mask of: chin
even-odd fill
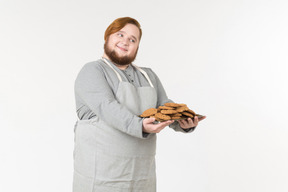
[[[130,57],[130,55],[126,54],[121,54],[117,53],[117,57],[122,58],[126,57]]]

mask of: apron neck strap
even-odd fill
[[[143,74],[148,81],[150,85],[150,86],[154,88],[154,87],[147,73],[142,69],[134,64],[132,65]],[[103,61],[115,72],[120,82],[122,82],[122,78],[121,76],[112,66],[105,58],[102,58]]]
[[[122,82],[122,77],[120,75],[111,65],[105,58],[102,58],[103,61],[115,72],[120,82]]]
[[[149,77],[145,71],[136,65],[134,63],[133,66],[137,69],[145,76],[148,81],[150,85],[150,86],[154,88],[154,87]]]

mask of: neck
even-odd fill
[[[125,70],[129,65],[130,64],[124,65],[120,65],[111,61],[111,60],[106,54],[105,52],[102,57],[110,61],[117,67],[122,70]]]

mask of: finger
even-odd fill
[[[166,121],[159,123],[163,125],[163,126],[167,126],[174,122],[174,120],[170,120]]]
[[[156,127],[156,131],[159,132],[163,129],[170,124],[174,122],[174,120],[169,120],[171,121],[165,121],[157,124]]]
[[[197,126],[195,123],[195,120],[194,122],[192,118],[188,118],[187,121],[187,127],[185,128],[189,128]]]
[[[187,119],[189,126],[190,127],[194,127],[195,126],[195,122],[191,119],[193,118],[189,118]]]
[[[152,123],[157,119],[153,118],[148,118],[148,122],[151,123]]]
[[[143,120],[145,124],[150,124],[154,122],[155,120],[155,118],[146,118]]]
[[[178,124],[179,123],[181,127],[184,127],[184,125],[182,121],[184,120],[178,120]]]
[[[186,120],[180,120],[180,125],[183,129],[184,128],[188,127],[188,124]]]
[[[199,121],[197,116],[195,116],[194,119],[193,124],[194,122],[194,126],[197,126],[198,125],[198,121]]]
[[[202,116],[204,117],[198,118],[200,122],[201,121],[204,120],[206,117],[207,116]]]

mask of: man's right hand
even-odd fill
[[[145,118],[143,121],[143,132],[150,133],[158,133],[167,126],[174,122],[174,120],[170,120],[162,122],[156,124],[152,123],[155,121],[155,118]]]

